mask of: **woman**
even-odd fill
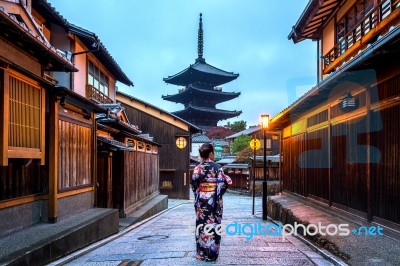
[[[214,147],[210,144],[203,144],[199,150],[200,156],[203,160],[201,164],[197,165],[194,170],[192,178],[192,188],[194,193],[195,199],[196,225],[196,235],[197,257],[198,260],[213,261],[218,258],[221,236],[216,233],[214,229],[209,230],[209,227],[214,227],[221,223],[222,218],[223,204],[222,197],[226,190],[229,184],[232,184],[230,177],[224,174],[221,166],[213,162],[214,156]],[[204,229],[206,225],[208,225],[205,231]]]

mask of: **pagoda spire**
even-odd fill
[[[204,61],[203,54],[203,32],[202,17],[202,13],[200,13],[199,23],[198,38],[198,57],[196,61]]]

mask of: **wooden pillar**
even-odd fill
[[[366,117],[367,139],[367,160],[366,175],[367,181],[366,179],[367,193],[367,221],[370,222],[372,221],[372,192],[371,188],[372,188],[371,167],[371,130],[370,121],[371,117],[370,102],[370,91],[366,89],[366,110],[367,112]]]
[[[8,166],[8,139],[9,115],[8,117],[9,111],[9,77],[7,71],[0,71],[0,165],[4,166]]]
[[[332,206],[332,158],[333,160],[332,151],[333,153],[332,146],[332,134],[331,115],[331,106],[328,106],[328,130],[327,135],[328,148],[327,146],[328,152],[328,198],[329,206]]]
[[[55,97],[50,97],[49,104],[49,159],[49,200],[48,219],[50,223],[56,223],[58,215],[58,203],[57,199],[58,187],[58,152],[59,146],[58,123],[58,103]]]
[[[96,117],[96,113],[92,112],[92,113],[91,117],[93,122],[92,131],[92,144],[91,163],[91,167],[92,165],[91,172],[91,176],[92,174],[91,180],[93,181],[94,197],[93,203],[93,207],[97,207],[98,205],[98,191],[97,164],[97,155],[98,157],[97,150],[97,128]]]

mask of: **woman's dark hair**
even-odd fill
[[[210,143],[206,143],[202,145],[199,149],[200,157],[204,159],[210,158],[209,157],[210,153],[213,152],[214,154],[214,148]]]

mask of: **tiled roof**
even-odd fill
[[[117,94],[119,94],[129,99],[142,103],[155,109],[159,111],[169,115],[175,119],[185,123],[190,126],[192,132],[198,132],[201,130],[198,127],[179,117],[171,113],[160,108],[142,100],[135,97],[119,91],[117,91]]]
[[[389,31],[382,36],[379,36],[373,44],[368,44],[364,50],[360,50],[356,56],[351,58],[346,62],[345,62],[326,78],[303,95],[300,97],[270,120],[270,125],[271,129],[278,129],[281,127],[279,123],[288,123],[304,111],[308,110],[313,106],[326,100],[329,95],[330,91],[341,79],[346,80],[346,77],[352,77],[351,69],[352,70],[368,60],[373,60],[373,57],[379,55],[378,51],[387,45],[391,47],[394,51],[397,49],[396,39],[398,39],[400,34],[400,25],[390,27]],[[364,70],[364,73],[358,70],[359,80],[362,75],[367,75],[364,77],[372,79],[374,77],[369,77],[372,71]]]
[[[208,137],[208,136],[204,134],[199,133],[197,134],[193,134],[192,137],[192,143],[211,143],[211,141]]]
[[[163,79],[166,83],[183,86],[197,82],[207,83],[212,86],[217,86],[231,81],[237,78],[240,74],[235,74],[232,72],[227,72],[206,63],[205,60],[196,60],[195,64],[191,65],[184,70],[172,76]]]
[[[271,161],[271,163],[279,163],[279,155],[268,155],[270,156],[266,156],[266,160],[269,161]],[[262,156],[256,156],[256,161],[259,162],[261,161],[262,162],[264,161],[264,157]],[[253,158],[254,157],[250,157],[251,161]]]
[[[229,144],[227,141],[219,139],[215,140],[213,140],[213,144],[215,145],[224,146],[228,146]]]
[[[206,113],[220,116],[228,118],[238,116],[243,112],[241,111],[231,111],[213,108],[203,107],[194,106],[190,104],[188,104],[190,105],[183,110],[173,112],[173,114],[177,114],[176,115],[181,117],[189,113],[197,112],[200,113]]]
[[[39,9],[49,20],[64,27],[66,31],[67,30],[79,36],[86,47],[90,48],[95,41],[98,45],[98,51],[94,51],[95,56],[100,60],[115,77],[119,81],[129,86],[133,86],[133,82],[128,78],[121,68],[102,43],[96,34],[76,25],[71,23],[66,19],[46,0],[35,0],[31,2],[35,9]]]
[[[69,72],[74,71],[78,71],[66,57],[65,54],[58,52],[50,43],[38,27],[30,13],[26,12],[35,28],[28,28],[26,24],[18,21],[14,14],[8,13],[4,7],[0,6],[0,21],[1,35],[5,35],[8,41],[19,45],[20,49],[29,50],[36,56],[38,60],[47,63],[41,63],[48,68],[44,70],[57,71],[65,71]]]
[[[177,94],[171,95],[162,96],[163,99],[169,101],[182,103],[186,103],[192,99],[198,97],[207,97],[216,102],[219,103],[233,99],[239,96],[241,92],[224,92],[221,90],[213,89],[215,88],[209,89],[203,89],[196,86],[190,84]]]
[[[94,51],[95,56],[100,60],[115,77],[119,81],[129,86],[133,86],[133,83],[126,75],[121,68],[102,43],[96,34],[76,25],[69,23],[69,30],[73,33],[79,36],[82,41],[86,47],[92,47],[93,42],[96,42],[98,46],[98,51]]]
[[[218,161],[216,161],[216,163],[221,164],[230,164],[235,162],[237,158],[235,157],[237,156],[228,156]]]
[[[253,127],[249,127],[249,128],[244,130],[231,135],[226,137],[225,139],[234,139],[242,135],[250,135],[256,132],[260,131],[260,126],[255,126]]]

